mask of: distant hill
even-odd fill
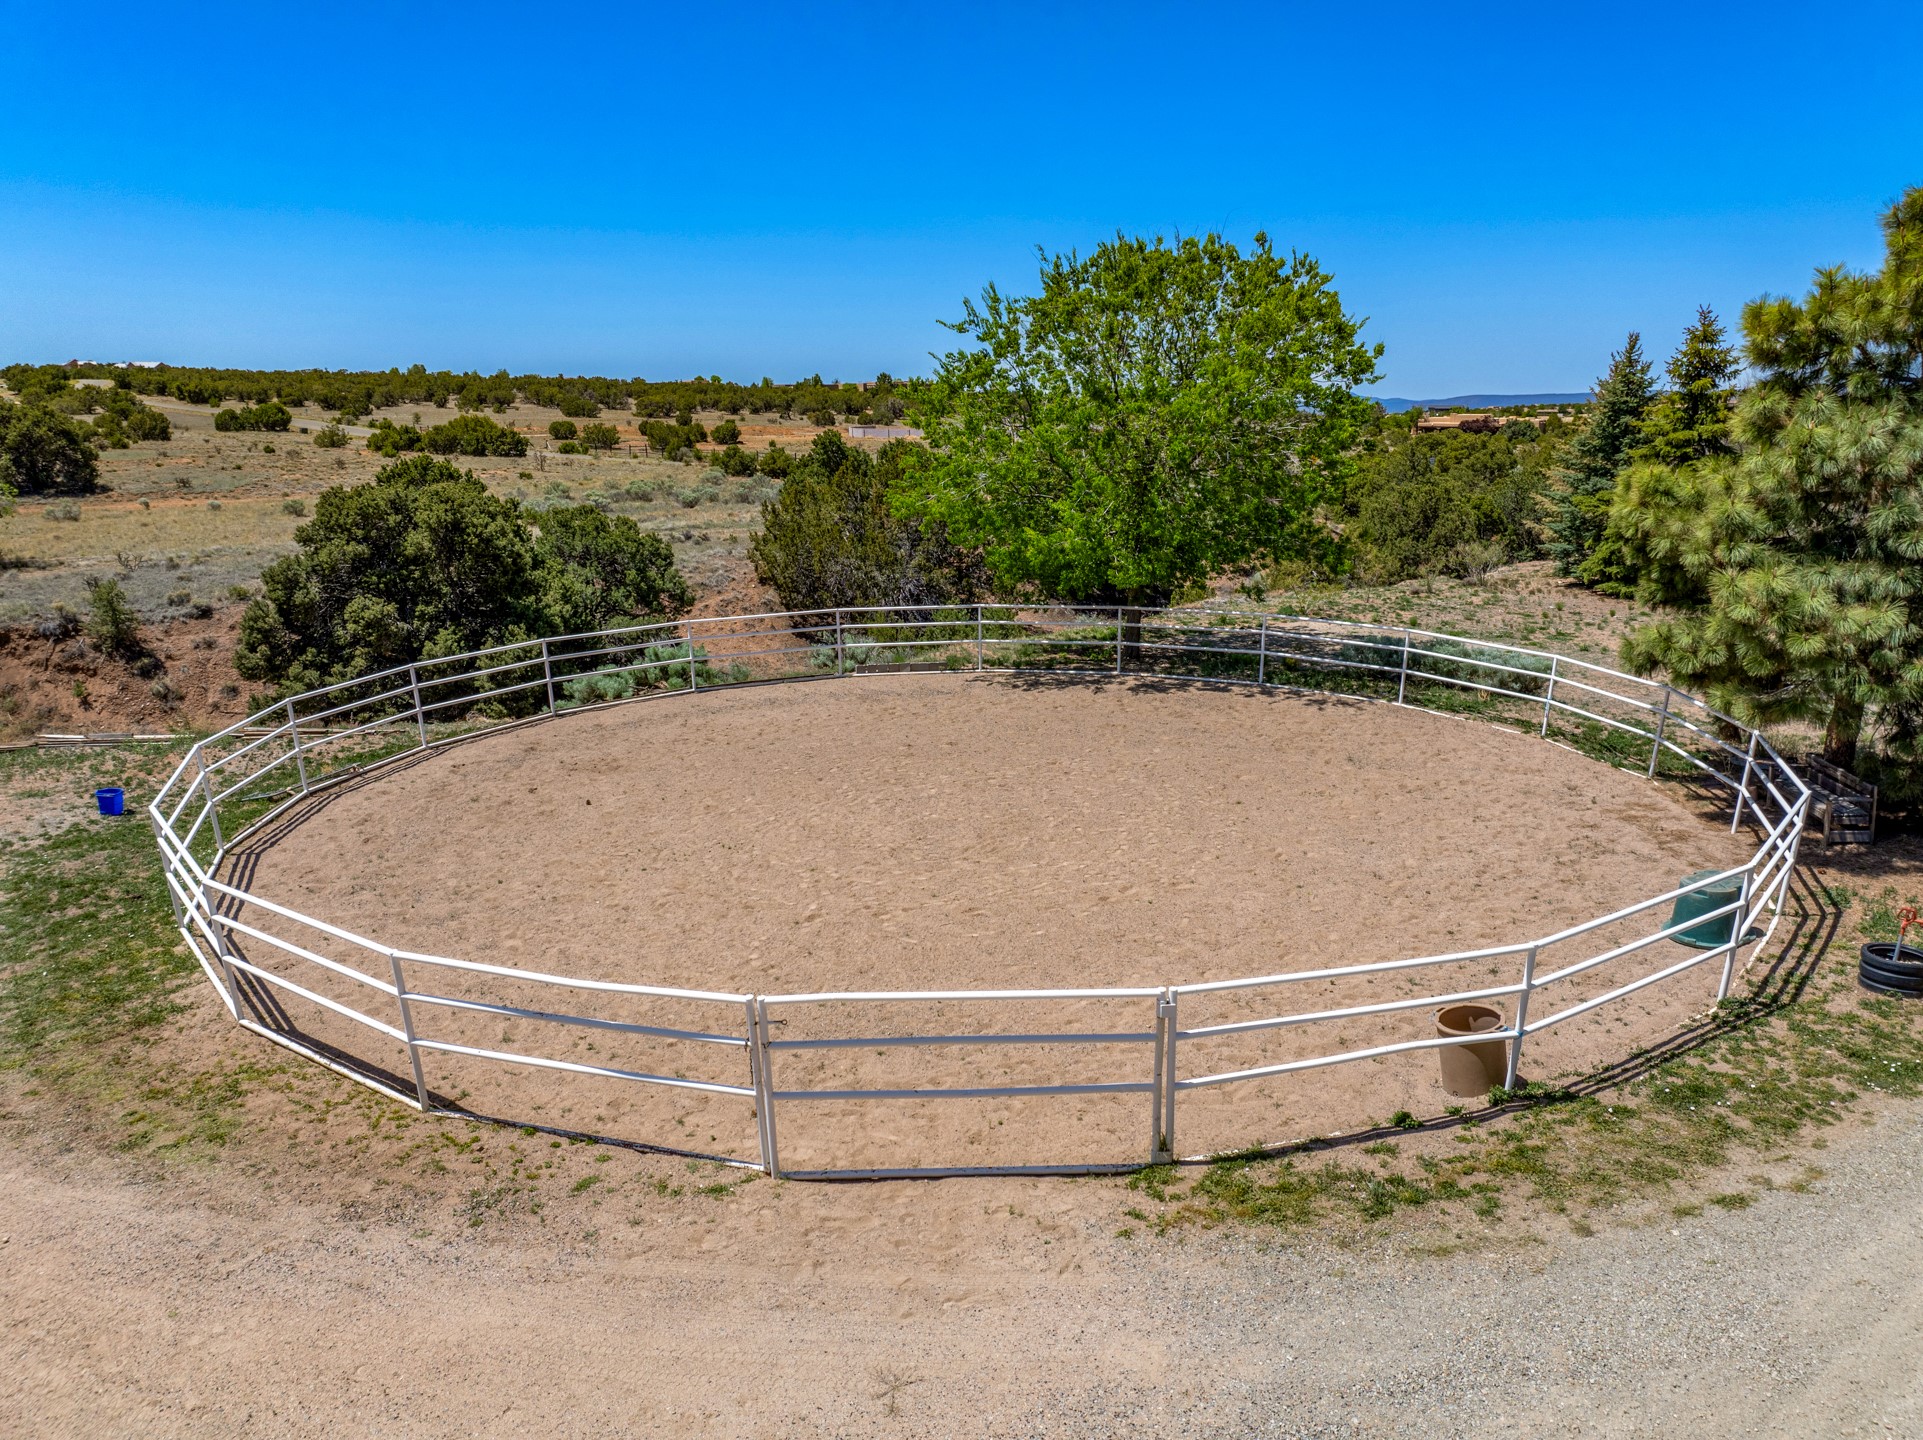
[[[1481,409],[1525,405],[1578,404],[1589,402],[1593,397],[1590,392],[1570,393],[1552,393],[1506,394],[1470,394],[1434,399],[1409,399],[1398,397],[1371,396],[1363,397],[1378,401],[1389,412],[1398,412],[1419,406],[1425,409]]]

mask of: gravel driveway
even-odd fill
[[[1923,1293],[1918,1201],[1923,1117],[1909,1110],[1831,1136],[1824,1177],[1807,1193],[1768,1192],[1750,1208],[1581,1237],[1541,1221],[1539,1238],[1448,1254],[1380,1238],[1352,1247],[1243,1232],[1124,1242],[1086,1220],[1091,1194],[1056,1188],[903,1185],[788,1191],[729,1244],[726,1225],[584,1250],[553,1235],[464,1232],[442,1238],[316,1206],[129,1181],[101,1161],[0,1157],[0,1433],[23,1435],[769,1435],[1032,1436],[1923,1435],[1915,1359]],[[997,1218],[1011,1195],[1032,1209],[963,1255],[932,1262],[911,1240],[917,1207],[959,1204]],[[883,1210],[903,1221],[890,1240],[858,1227]],[[811,1227],[803,1240],[768,1230],[771,1216]]]

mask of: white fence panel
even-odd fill
[[[1182,1098],[1456,1043],[1397,1030],[1401,1016],[1473,1000],[1504,1006],[1505,1026],[1478,1037],[1508,1042],[1510,1085],[1532,1036],[1706,964],[1717,967],[1716,998],[1728,995],[1740,950],[1767,946],[1780,915],[1811,793],[1763,736],[1672,687],[1548,652],[1410,629],[1295,617],[1175,614],[984,604],[713,617],[542,639],[416,663],[288,698],[193,747],[148,807],[181,934],[238,1024],[381,1093],[430,1113],[477,1114],[448,1100],[473,1064],[509,1075],[520,1113],[478,1117],[591,1132],[635,1093],[671,1094],[707,1108],[689,1134],[659,1134],[650,1144],[801,1177],[1128,1169],[1174,1156]],[[1763,835],[1750,860],[1716,878],[1737,881],[1736,900],[1672,926],[1667,914],[1681,887],[1556,933],[1481,950],[1217,982],[1103,990],[872,992],[760,995],[618,983],[397,950],[259,896],[222,867],[306,798],[483,731],[611,704],[757,684],[911,671],[1183,676],[1201,683],[1324,690],[1448,713],[1466,703],[1506,706],[1499,718],[1552,739],[1567,736],[1634,772],[1688,776],[1727,793],[1733,833],[1747,816]],[[1083,1131],[1113,1153],[987,1165],[935,1154],[897,1165],[859,1154],[846,1135],[808,1136],[807,1114],[858,1106],[863,1130],[894,1106],[897,1124],[979,1102],[1120,1106]],[[1334,1006],[1302,998],[1318,983],[1356,993],[1411,975],[1435,976],[1431,988]],[[1729,940],[1672,960],[1652,947],[1727,916]],[[578,1123],[548,1110],[549,1086],[597,1086]],[[955,1083],[931,1083],[912,1056],[953,1055]],[[795,1145],[823,1163],[783,1166],[782,1126]],[[720,1133],[738,1124],[746,1153],[727,1153]]]

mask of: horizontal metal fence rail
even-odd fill
[[[1552,653],[1424,631],[1300,617],[1155,612],[985,604],[783,612],[654,623],[522,642],[409,664],[292,696],[193,746],[147,807],[182,939],[236,1024],[423,1113],[468,1115],[433,1099],[421,1057],[437,1054],[742,1099],[753,1106],[756,1157],[711,1157],[797,1178],[1124,1170],[1173,1159],[1179,1095],[1462,1042],[1445,1037],[1403,1040],[1230,1069],[1182,1063],[1223,1039],[1479,1001],[1513,1002],[1509,1023],[1474,1038],[1506,1042],[1511,1087],[1529,1037],[1704,964],[1720,962],[1717,999],[1728,996],[1740,950],[1767,946],[1779,921],[1811,791],[1761,734],[1668,685]],[[1747,813],[1763,838],[1746,863],[1547,936],[1484,949],[1205,983],[1087,989],[751,994],[604,981],[401,950],[274,902],[219,876],[236,849],[310,795],[492,729],[674,693],[904,671],[1180,676],[1203,683],[1334,693],[1448,714],[1418,700],[1432,687],[1513,705],[1506,719],[1546,737],[1558,716],[1649,745],[1627,768],[1655,778],[1666,757],[1730,794],[1732,834]],[[782,1107],[825,1101],[886,1102],[1088,1095],[1147,1096],[1146,1156],[1098,1163],[795,1170],[781,1166],[776,1119]],[[1111,1079],[1016,1085],[799,1087],[779,1083],[776,1058],[786,1053],[941,1048],[981,1051],[1041,1045],[1104,1050],[1126,1067]],[[771,1017],[903,1004],[1056,1005],[1093,1002],[1145,1008],[1141,1026],[773,1038]],[[458,1042],[432,1032],[437,1014],[485,1015],[558,1030],[643,1037],[741,1054],[732,1075],[694,1077]],[[1474,961],[1513,964],[1513,980],[1333,1008],[1286,1008],[1290,986],[1391,976]],[[291,996],[402,1048],[409,1075],[395,1083],[297,1033],[249,994],[242,976],[262,994]],[[1572,978],[1727,918],[1728,940],[1541,1014]],[[1544,971],[1543,954],[1733,880],[1737,899]],[[1183,1028],[1181,1002],[1231,991],[1276,995],[1276,1013]],[[715,1016],[699,1029],[581,1012],[596,997],[674,1002]],[[454,994],[436,975],[588,996],[549,1006]],[[377,1014],[315,989],[327,977],[348,982]],[[291,929],[327,938],[357,959],[353,964],[288,937]],[[1345,690],[1347,676],[1394,687],[1394,698]],[[760,674],[749,664],[800,663],[800,673]],[[267,964],[270,954],[311,984]],[[243,823],[229,834],[221,807]]]

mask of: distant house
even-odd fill
[[[1573,418],[1571,413],[1558,410],[1546,413],[1512,414],[1507,415],[1473,411],[1425,414],[1416,420],[1415,429],[1419,432],[1457,430],[1472,433],[1495,433],[1512,421],[1519,420],[1541,427],[1552,417],[1567,422]]]
[[[1530,418],[1526,417],[1505,417],[1482,412],[1461,412],[1446,414],[1426,414],[1417,420],[1414,427],[1417,432],[1452,430],[1459,430],[1471,433],[1492,433],[1500,430],[1510,418]]]
[[[913,427],[894,425],[849,425],[848,430],[849,438],[872,439],[920,439],[924,436],[921,430]]]

